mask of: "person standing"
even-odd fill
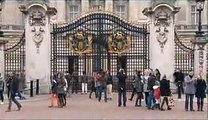
[[[107,81],[107,76],[105,72],[104,71],[101,73],[100,84],[100,88],[99,97],[98,101],[100,102],[102,97],[102,93],[104,92],[104,98],[106,103],[107,101],[107,83],[106,85]]]
[[[9,104],[8,108],[6,112],[10,112],[11,111],[12,101],[17,105],[18,109],[18,112],[22,107],[21,105],[15,98],[16,93],[18,93],[19,82],[18,84],[19,81],[15,73],[12,73],[11,79],[9,84],[8,82],[9,85],[10,83],[9,87],[10,85],[9,99]]]
[[[54,105],[54,100],[56,100],[58,106],[59,106],[59,102],[58,98],[57,89],[58,84],[57,83],[57,76],[58,75],[54,74],[51,82],[51,90],[52,94],[51,92],[50,102],[50,106],[48,107],[53,107]]]
[[[206,99],[206,95],[205,91],[207,86],[206,87],[206,83],[204,79],[203,80],[201,75],[199,75],[198,79],[197,77],[196,86],[196,91],[195,95],[197,99],[197,105],[198,111],[203,111],[204,99],[205,97]]]
[[[83,71],[83,76],[81,78],[82,92],[83,95],[84,93],[87,94],[87,87],[88,79],[86,75],[85,71]]]
[[[72,86],[72,76],[67,70],[65,73],[66,75],[65,76],[67,85],[66,86],[66,96],[69,96],[70,98]]]
[[[91,96],[94,91],[95,94],[95,98],[97,98],[96,87],[95,86],[95,82],[96,82],[94,78],[90,81],[91,90],[89,96],[90,100],[91,98]]]
[[[21,74],[16,76],[18,76],[19,84],[18,96],[19,96],[21,100],[27,99],[26,98],[24,95],[24,90],[26,86],[25,77],[24,73],[22,72],[23,73],[19,73]]]
[[[143,79],[144,87],[145,101],[146,106],[148,106],[148,101],[149,91],[147,90],[148,82],[149,75],[149,71],[147,68],[144,73]]]
[[[155,76],[157,81],[160,81],[161,75],[160,71],[158,70],[160,69],[155,69]]]
[[[107,95],[109,100],[112,100],[112,87],[113,83],[112,74],[111,76],[110,71],[107,71],[107,89],[108,93],[107,91],[108,95]]]
[[[127,77],[124,73],[124,69],[120,69],[117,76],[118,80],[118,107],[120,107],[122,103],[122,99],[123,101],[123,106],[126,107],[126,79]]]
[[[162,78],[162,80],[160,82],[160,86],[161,100],[161,109],[159,110],[163,111],[164,111],[164,110],[163,106],[166,101],[167,108],[168,110],[172,109],[169,107],[168,101],[168,97],[171,95],[170,84],[169,80],[166,79],[166,75],[165,74]]]
[[[196,90],[195,89],[195,84],[196,80],[193,75],[193,71],[191,71],[190,70],[189,75],[188,74],[185,78],[185,111],[188,111],[189,99],[190,101],[190,111],[195,111],[193,108],[193,98]]]
[[[132,92],[130,99],[129,99],[131,102],[136,92],[136,85],[135,81],[136,83],[136,78],[138,78],[138,74],[137,76],[138,72],[139,71],[135,70],[134,73],[132,81],[132,89],[133,87]]]
[[[154,102],[153,98],[154,100],[153,91],[153,86],[155,85],[156,79],[155,74],[154,76],[154,72],[153,70],[150,74],[149,79],[148,77],[148,81],[147,90],[149,91],[148,102],[148,109],[152,109],[153,111],[154,107]]]
[[[183,88],[184,78],[184,74],[180,71],[182,70],[177,69],[174,73],[173,75],[175,79],[175,84],[177,85],[178,99],[181,99],[181,92],[183,95],[184,91]]]
[[[79,78],[78,80],[78,74],[75,72],[73,72],[72,77],[72,94],[75,93],[77,94],[78,92],[78,82]]]
[[[64,95],[65,93],[64,88],[66,84],[64,74],[62,73],[58,73],[57,76],[57,88],[56,88],[59,100],[59,106],[57,107],[63,108],[61,107],[65,106]]]
[[[135,103],[135,107],[141,107],[142,106],[141,103],[143,92],[143,82],[141,76],[141,71],[138,71],[136,76],[135,77],[135,85],[137,96],[136,102]],[[138,103],[138,99],[139,101],[139,106]]]
[[[4,83],[2,74],[0,72],[0,92],[1,104],[5,103],[4,102],[4,94],[3,96],[4,88]]]

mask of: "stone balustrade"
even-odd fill
[[[24,25],[6,25],[0,24],[1,30],[4,30],[2,31],[7,30],[24,30]]]
[[[175,25],[175,28],[178,30],[194,30],[194,31],[198,30],[198,25]],[[208,29],[208,25],[202,25],[202,30],[207,30]]]

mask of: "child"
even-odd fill
[[[155,104],[155,108],[160,109],[160,88],[158,82],[155,82],[157,83],[153,86],[154,94]]]

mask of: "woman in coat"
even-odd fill
[[[163,106],[166,101],[167,109],[170,110],[171,109],[168,104],[168,97],[171,95],[170,84],[169,80],[166,79],[166,75],[165,74],[160,82],[160,87],[161,101],[161,109],[159,110],[164,111]]]
[[[198,79],[197,77],[196,86],[196,91],[195,95],[197,99],[197,103],[198,111],[203,111],[203,107],[204,99],[206,96],[205,89],[206,91],[206,83],[204,79],[203,80],[201,75],[199,75]]]
[[[135,79],[135,86],[137,95],[136,104],[135,102],[135,107],[141,107],[141,101],[142,97],[143,93],[142,95],[143,89],[143,82],[141,76],[141,71],[138,71],[136,76]],[[138,103],[138,99],[139,101],[139,106]]]

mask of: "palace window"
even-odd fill
[[[80,13],[81,5],[81,0],[68,0],[66,1],[67,5],[66,7],[67,7],[66,11],[67,10],[66,14],[67,12],[67,16],[66,17],[68,21],[70,21],[77,17]]]
[[[191,24],[194,25],[198,24],[198,23],[199,19],[198,21],[199,13],[197,10],[196,5],[191,5]]]
[[[104,10],[105,6],[105,0],[89,0],[89,8],[95,10],[102,10],[100,9]]]
[[[114,13],[115,13],[120,17],[128,19],[128,11],[129,7],[128,9],[129,5],[129,1],[127,0],[114,0],[113,3],[113,9]]]

